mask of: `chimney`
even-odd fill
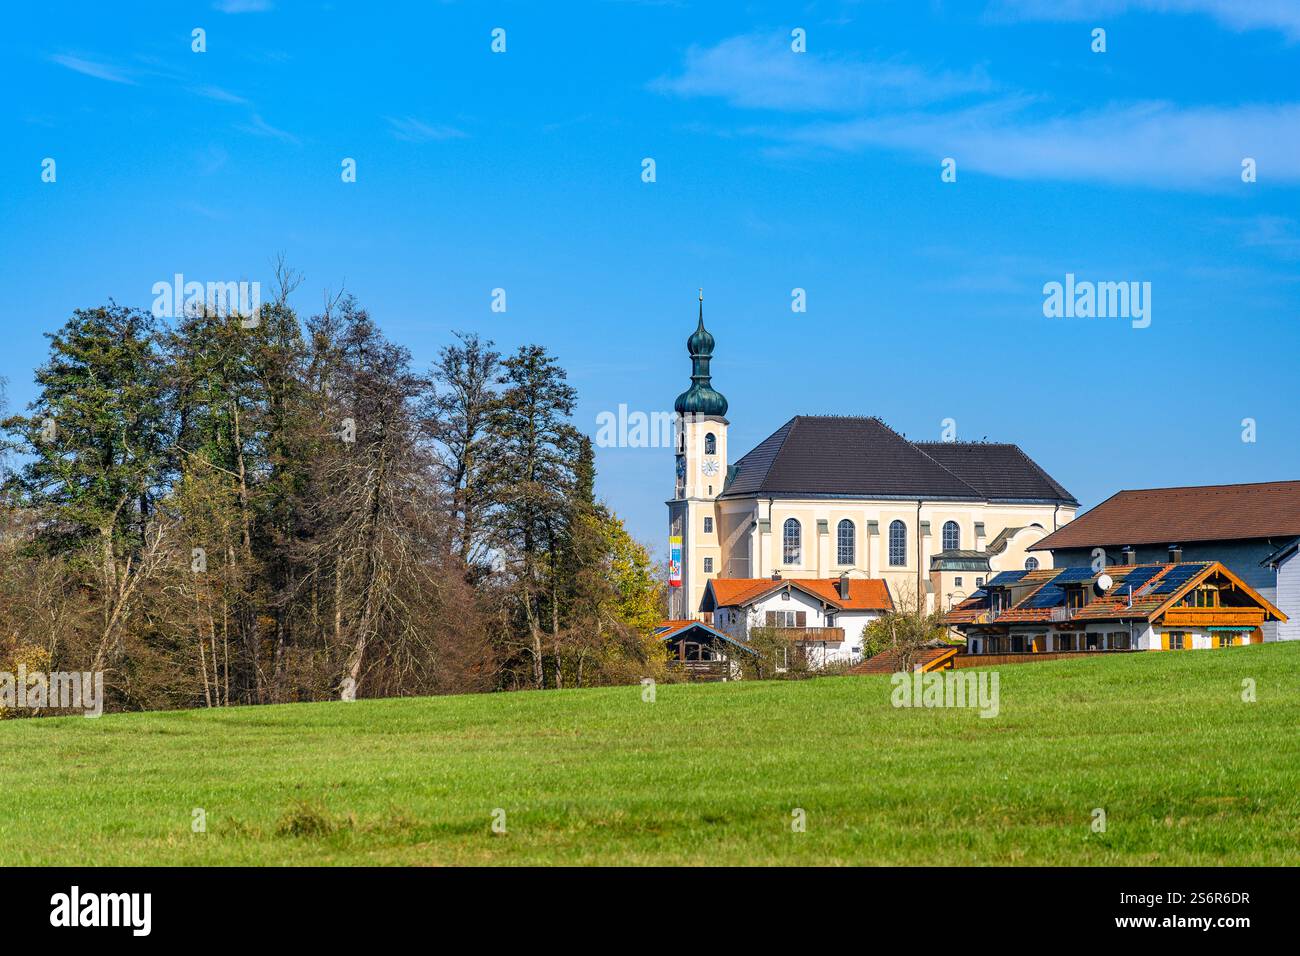
[[[1182,550],[1180,545],[1169,545],[1169,563],[1178,563],[1182,561]]]
[[[849,596],[849,577],[847,572],[842,572],[839,577],[838,586],[838,591],[839,595],[842,600],[848,600]]]
[[[774,569],[770,578],[774,581],[781,580],[782,576],[780,570],[776,570]]]
[[[1135,549],[1131,546],[1126,546],[1123,548],[1124,564],[1129,566],[1136,565],[1137,562]]]

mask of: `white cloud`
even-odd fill
[[[685,97],[717,97],[742,108],[796,111],[852,111],[877,105],[915,106],[975,92],[987,92],[993,86],[983,71],[930,73],[917,67],[894,60],[876,62],[792,52],[788,41],[778,36],[735,36],[710,47],[690,47],[683,70],[679,75],[662,77],[651,83],[651,89]]]
[[[768,131],[771,136],[801,145],[849,151],[870,148],[894,149],[927,158],[937,166],[942,157],[955,157],[960,171],[974,171],[1006,178],[1093,181],[1166,187],[1240,187],[1241,160],[1247,156],[1257,159],[1261,181],[1300,182],[1300,104],[1181,108],[1164,102],[1121,105],[1088,113],[1033,120],[1024,114],[1023,102],[1009,101],[939,115],[911,114],[807,125],[792,131]]]
[[[1280,31],[1292,40],[1300,40],[1300,4],[1293,0],[996,0],[990,9],[991,15],[1003,19],[1091,21],[1132,11],[1141,12],[1185,14],[1204,14],[1233,30],[1272,29]]]
[[[58,54],[51,57],[53,62],[79,73],[99,79],[120,84],[136,85],[135,81],[117,68],[75,56]]]
[[[464,138],[468,135],[464,131],[450,126],[438,124],[431,125],[412,117],[395,118],[385,117],[390,126],[390,130],[396,139],[408,142],[418,142],[441,141]]]

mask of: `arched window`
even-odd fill
[[[906,566],[907,560],[907,533],[905,524],[900,520],[895,520],[889,526],[889,565],[897,567]]]
[[[799,564],[801,555],[801,525],[796,519],[790,518],[783,523],[783,563],[787,565]]]
[[[948,521],[943,525],[942,532],[942,546],[943,550],[959,550],[961,545],[961,537],[960,528],[957,522],[953,521]]]
[[[1031,556],[1026,558],[1024,565],[1025,571],[1036,571],[1039,567],[1039,562],[1037,558]]]
[[[855,527],[852,521],[845,519],[839,522],[837,526],[837,564],[842,565],[854,565],[856,557],[855,536]]]
[[[716,455],[716,438],[714,433],[710,432],[705,434],[704,445],[704,454],[709,455]]]

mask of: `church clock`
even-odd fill
[[[718,473],[719,469],[718,463],[715,459],[709,458],[703,461],[701,465],[701,470],[704,475],[708,477],[713,477]]]

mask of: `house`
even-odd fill
[[[911,670],[927,673],[954,669],[960,648],[941,641],[932,641],[916,651],[911,662]],[[903,669],[904,655],[896,649],[888,649],[877,654],[850,669],[848,673],[854,675],[885,673],[893,674]]]
[[[855,578],[801,579],[776,576],[756,579],[712,578],[707,581],[701,610],[710,617],[713,626],[735,640],[748,645],[753,630],[766,627],[790,643],[792,653],[802,655],[813,668],[832,663],[857,661],[861,657],[863,627],[895,606],[884,580]]]
[[[978,592],[947,614],[946,621],[966,637],[968,654],[1024,654],[1217,648],[1261,641],[1264,624],[1287,621],[1287,616],[1220,562],[1182,562],[1124,565],[1101,570],[1087,566],[998,573]]]
[[[745,454],[733,459],[729,447],[728,401],[712,384],[713,335],[704,328],[701,301],[698,325],[686,342],[691,361],[691,385],[675,399],[675,489],[669,507],[671,615],[682,620],[702,616],[708,583],[716,579],[757,580],[779,573],[783,579],[828,580],[846,573],[852,578],[884,580],[895,597],[922,596],[927,607],[943,606],[949,593],[965,598],[989,572],[961,573],[962,582],[934,580],[932,559],[959,552],[988,553],[989,569],[996,571],[1051,564],[1048,555],[1026,556],[1026,549],[1073,518],[1079,502],[1016,445],[984,442],[912,442],[875,417],[796,415]]]
[[[1290,542],[1267,557],[1262,563],[1274,572],[1276,596],[1274,603],[1280,608],[1286,609],[1290,620],[1275,625],[1275,640],[1300,640],[1300,617],[1295,612],[1300,606],[1300,538]]]
[[[1300,536],[1300,481],[1164,488],[1121,491],[1057,531],[1028,546],[1032,553],[1050,556],[1056,567],[1091,565],[1103,559],[1108,566],[1166,561],[1217,561],[1293,619],[1300,619],[1300,587],[1296,585],[1297,566],[1290,556]],[[1263,626],[1264,641],[1300,638],[1300,628],[1294,623],[1284,627],[1270,621]]]
[[[656,629],[656,638],[666,644],[669,652],[669,666],[687,673],[693,678],[707,680],[729,680],[739,676],[739,668],[735,662],[739,654],[755,655],[757,651],[703,622],[692,620],[669,620],[661,623]]]

